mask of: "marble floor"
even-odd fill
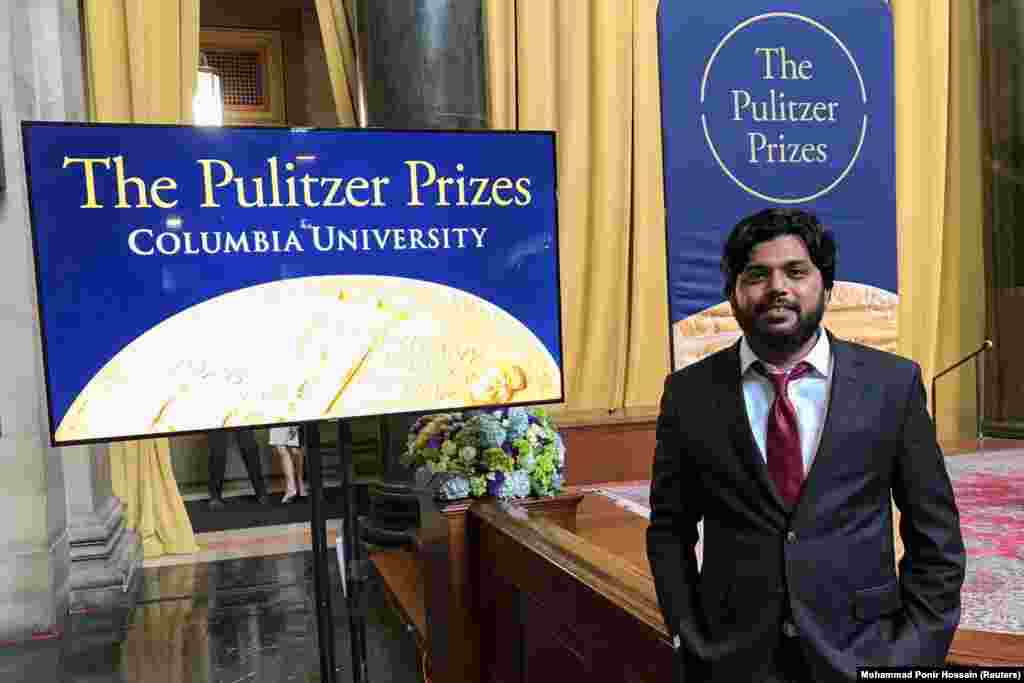
[[[143,569],[141,596],[123,641],[111,644],[101,625],[89,624],[90,615],[79,615],[71,630],[88,635],[69,636],[60,641],[37,643],[16,658],[0,658],[0,680],[38,682],[53,680],[54,662],[59,661],[58,679],[70,683],[275,683],[290,681],[305,683],[321,680],[313,586],[313,557],[299,530],[280,530],[268,549],[286,547],[291,536],[291,550],[280,554],[254,555],[251,542],[235,544],[249,547],[248,552],[234,553],[210,548],[206,561],[187,563],[149,563]],[[421,680],[414,638],[386,603],[379,579],[372,575],[366,582],[358,612],[365,615],[367,638],[367,673],[364,683],[416,683]],[[332,550],[330,559],[337,682],[353,681],[348,609],[341,589],[338,563]]]

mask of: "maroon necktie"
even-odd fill
[[[761,363],[756,364],[756,369],[771,381],[774,387],[775,395],[768,417],[766,433],[766,459],[770,476],[782,498],[791,506],[797,503],[804,477],[804,471],[798,423],[795,409],[788,396],[787,390],[789,382],[805,375],[812,370],[812,365],[802,361],[788,372],[771,372]]]

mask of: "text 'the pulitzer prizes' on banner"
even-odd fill
[[[29,188],[52,441],[62,444],[375,414],[560,401],[563,393],[553,133],[422,132],[25,123],[23,133]]]
[[[839,248],[836,282],[825,316],[825,326],[842,337],[887,350],[896,350],[897,263],[892,18],[886,0],[846,0],[824,3],[811,0],[739,0],[709,4],[661,0],[658,18],[668,257],[669,305],[674,367],[682,367],[735,342],[741,333],[723,296],[720,263],[724,242],[731,228],[742,219],[772,206],[810,210],[835,233]]]

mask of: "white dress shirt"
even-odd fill
[[[805,476],[809,472],[819,445],[828,408],[833,366],[828,335],[821,329],[815,345],[803,360],[811,365],[812,371],[790,382],[787,393],[796,411]],[[754,437],[762,457],[766,461],[766,436],[768,416],[775,398],[775,391],[771,381],[751,366],[759,360],[743,336],[740,347],[742,384],[747,414]],[[766,362],[761,361],[770,371],[779,369]]]

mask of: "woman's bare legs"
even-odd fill
[[[283,446],[274,446],[279,459],[282,471],[285,477],[286,489],[285,495],[282,498],[281,502],[286,503],[293,499],[297,493],[295,472],[289,447]]]
[[[294,463],[295,480],[297,484],[300,497],[305,497],[307,494],[306,486],[304,482],[304,453],[302,449],[298,447],[290,448]]]

